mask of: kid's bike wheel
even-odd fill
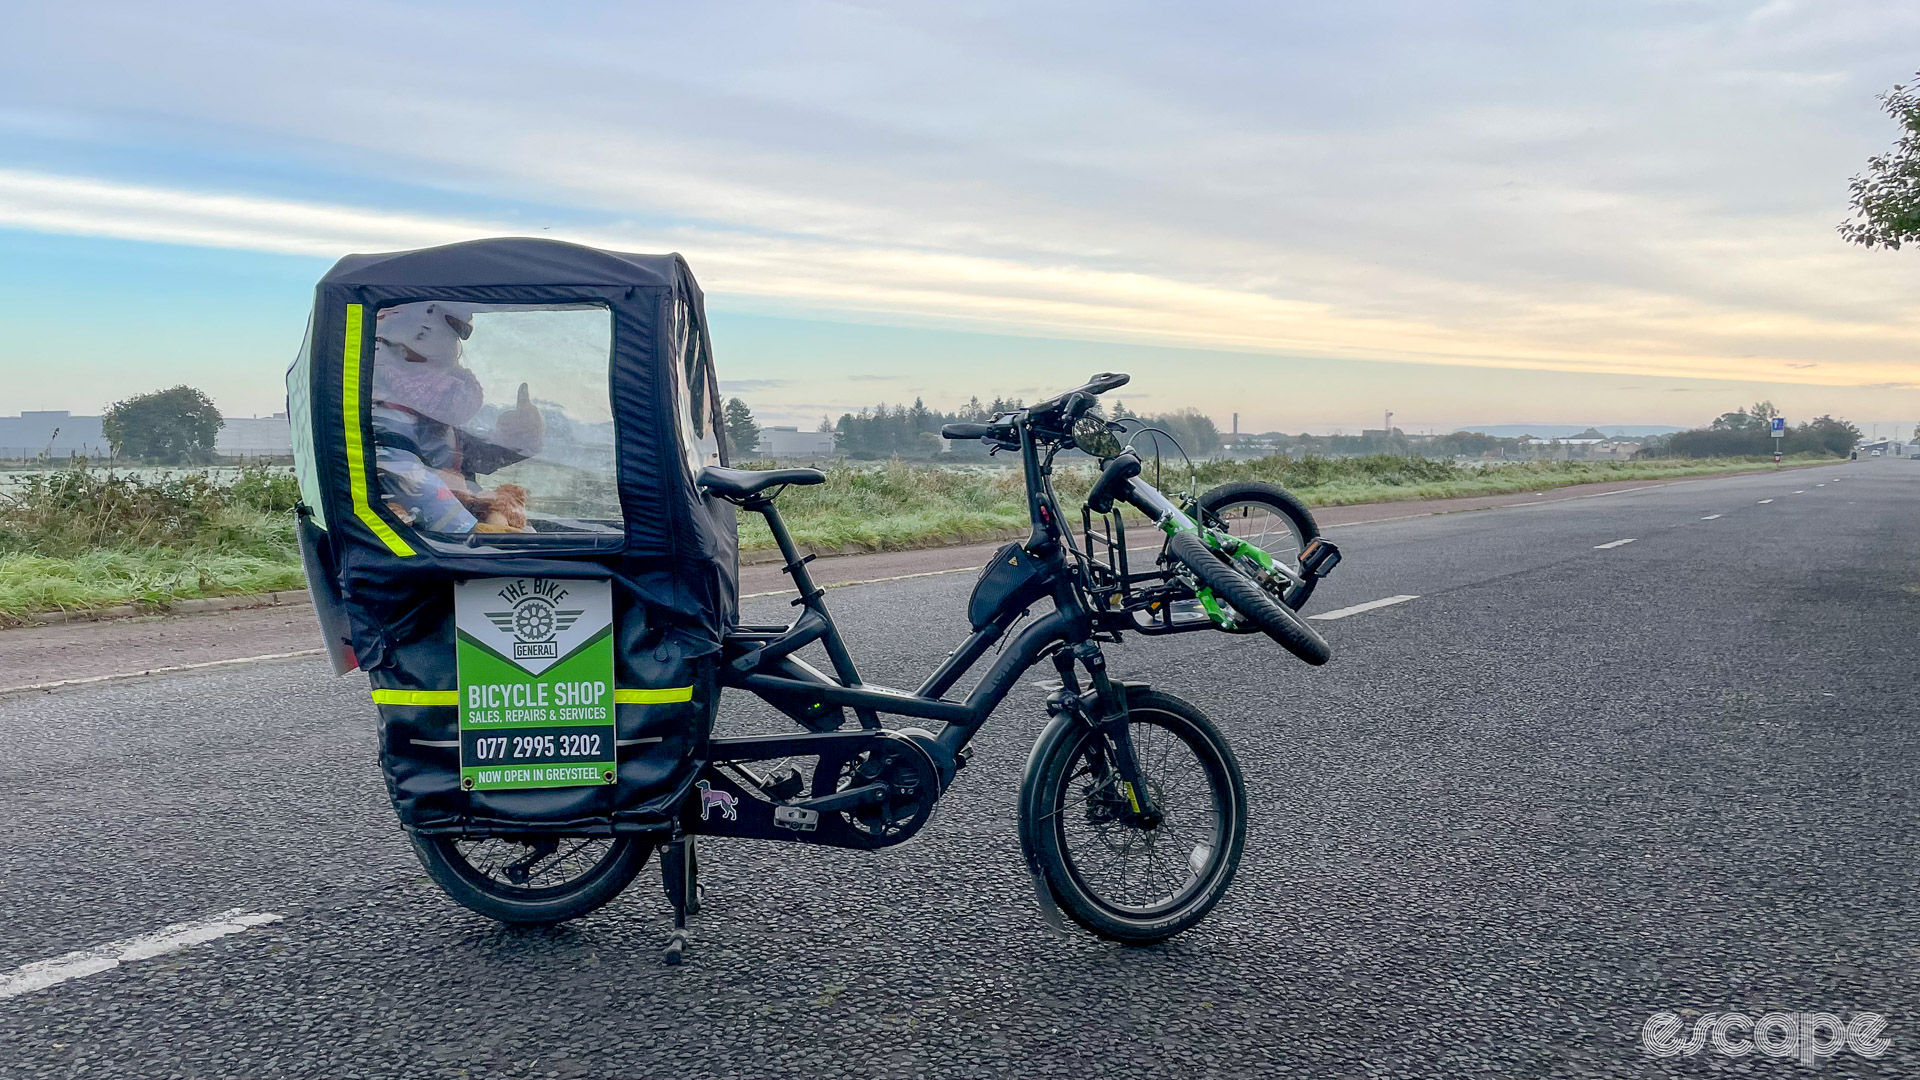
[[[431,878],[455,901],[478,913],[502,922],[518,924],[552,924],[584,916],[614,899],[644,866],[653,845],[630,837],[605,838],[560,836],[478,840],[413,836],[412,845]]]
[[[1152,691],[1129,691],[1127,726],[1151,801],[1163,816],[1150,827],[1136,817],[1117,769],[1109,735],[1081,726],[1055,745],[1037,771],[1038,798],[1020,824],[1054,901],[1077,923],[1099,937],[1137,946],[1163,941],[1197,924],[1218,901],[1232,882],[1244,845],[1246,804],[1243,778],[1227,742],[1201,710],[1174,696]]]
[[[1169,542],[1170,553],[1212,591],[1216,600],[1225,602],[1239,617],[1250,621],[1300,659],[1314,666],[1325,664],[1332,654],[1329,644],[1294,611],[1271,597],[1257,582],[1214,553],[1198,533],[1182,532],[1171,536]]]
[[[1223,484],[1210,490],[1200,497],[1196,504],[1202,524],[1254,544],[1278,561],[1297,571],[1301,553],[1308,543],[1320,535],[1320,530],[1310,510],[1299,499],[1278,486],[1256,481]]]

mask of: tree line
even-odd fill
[[[1769,399],[1719,416],[1706,427],[1679,432],[1649,440],[1639,455],[1647,457],[1699,458],[1770,455],[1775,450],[1770,424],[1779,413]],[[1850,422],[1824,415],[1787,428],[1778,448],[1784,453],[1818,452],[1845,457],[1860,440],[1862,432]]]
[[[929,407],[919,396],[910,405],[882,403],[843,414],[835,422],[824,418],[818,430],[832,434],[836,451],[856,460],[902,459],[931,459],[938,456],[985,457],[988,450],[979,442],[957,441],[950,444],[940,436],[940,429],[948,423],[981,422],[1025,407],[1023,399],[998,397],[983,403],[977,395],[955,410],[943,411]],[[1222,446],[1221,432],[1210,418],[1192,408],[1150,415],[1137,414],[1116,399],[1107,407],[1110,418],[1161,430],[1194,458],[1212,454]],[[758,448],[761,429],[747,404],[736,396],[725,403],[724,412],[731,453],[742,458],[750,455]],[[1149,453],[1156,438],[1163,453],[1173,454],[1172,445],[1159,436],[1146,436],[1136,442]]]

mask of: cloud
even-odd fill
[[[1777,2],[1752,13],[1701,5],[1595,5],[1521,21],[1495,5],[1230,6],[1167,17],[1122,6],[1100,19],[1043,4],[1021,9],[1016,39],[990,13],[909,6],[757,7],[751,18],[695,7],[598,10],[591,27],[507,7],[467,20],[433,8],[342,2],[331,20],[264,4],[199,18],[133,5],[104,22],[73,5],[22,14],[7,78],[36,109],[0,115],[19,132],[77,147],[165,147],[166,181],[18,169],[0,173],[0,222],[15,228],[327,257],[525,230],[534,213],[556,235],[611,247],[686,252],[716,308],[1286,356],[1843,386],[1884,383],[1907,375],[1920,309],[1895,262],[1842,246],[1832,234],[1845,175],[1887,139],[1869,99],[1920,50],[1920,23],[1910,2]],[[409,55],[404,74],[357,29],[372,19],[386,41],[434,42]],[[323,171],[339,192],[288,194],[285,176]],[[1235,372],[1195,374],[1210,393]]]
[[[1444,320],[1363,315],[1332,305],[1136,272],[1020,262],[906,248],[880,248],[682,228],[667,232],[690,258],[715,305],[748,298],[780,308],[838,312],[881,322],[918,322],[1093,340],[1205,347],[1286,355],[1537,369],[1856,385],[1885,380],[1900,363],[1831,361],[1817,377],[1789,355],[1745,353],[1754,344],[1817,342],[1823,347],[1893,333],[1895,326],[1824,321],[1804,313],[1737,311],[1649,296],[1543,301],[1470,330]],[[345,206],[178,190],[0,169],[0,226],[307,255],[404,248],[516,231],[502,222],[392,213]],[[622,249],[639,248],[647,238],[617,228],[562,228],[547,235]]]
[[[780,379],[753,379],[729,380],[721,379],[717,384],[722,391],[735,392],[749,392],[784,387],[789,385],[790,380]]]

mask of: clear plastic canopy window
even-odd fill
[[[719,447],[717,387],[710,386],[698,325],[686,303],[677,299],[673,304],[669,332],[676,362],[674,390],[681,449],[687,463],[690,477],[697,477],[703,467],[720,464]]]
[[[381,307],[374,316],[371,425],[382,499],[393,514],[437,544],[476,547],[573,542],[622,533],[609,379],[613,320],[601,305],[481,305],[426,301]]]

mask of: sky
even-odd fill
[[[1838,240],[1848,179],[1897,135],[1873,97],[1920,69],[1920,7],[1909,0],[1614,0],[1556,3],[1429,0],[1181,5],[1134,3],[332,3],[12,4],[0,84],[0,415],[44,407],[90,413],[127,394],[189,382],[234,416],[277,411],[315,281],[338,256],[518,233],[687,257],[707,294],[721,378],[767,422],[803,425],[878,401],[1048,396],[1101,369],[1131,372],[1125,403],[1140,412],[1190,406],[1244,430],[1362,430],[1389,408],[1405,430],[1529,422],[1691,425],[1763,397],[1797,418],[1825,412],[1883,424],[1920,421],[1920,251],[1866,251]]]

